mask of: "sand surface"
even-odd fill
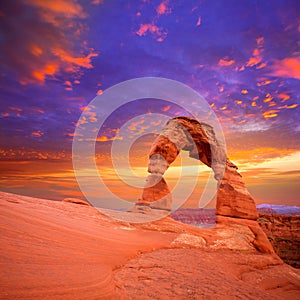
[[[224,225],[205,229],[194,227],[176,222],[169,217],[152,223],[138,224],[117,221],[102,214],[92,207],[72,203],[44,200],[0,192],[1,215],[0,222],[1,233],[0,254],[1,271],[0,299],[296,299],[300,299],[300,271],[285,264],[274,255],[259,253],[251,243],[251,234],[243,226],[229,227]]]

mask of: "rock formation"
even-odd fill
[[[224,174],[218,186],[217,197],[216,214],[231,217],[250,219],[256,220],[258,217],[258,212],[257,212],[254,200],[248,191],[243,180],[241,175],[237,171],[238,167],[228,160],[226,162]]]
[[[275,253],[267,237],[256,221],[258,214],[254,201],[247,189],[241,175],[237,171],[238,168],[227,158],[225,148],[217,139],[214,131],[212,127],[208,125],[187,117],[178,117],[168,121],[161,133],[154,142],[150,151],[149,158],[148,171],[150,174],[147,179],[143,194],[132,211],[144,211],[146,207],[148,213],[150,209],[161,210],[170,210],[172,202],[170,191],[163,177],[164,173],[175,159],[181,150],[189,151],[190,157],[197,159],[213,169],[215,177],[218,183],[216,213],[216,221],[220,226],[223,225],[237,229],[241,225],[245,230],[251,232],[255,237],[252,243],[259,251],[266,253]]]
[[[87,201],[77,198],[65,198],[64,197],[63,202],[67,202],[76,204],[90,206],[90,205]]]
[[[214,226],[216,222],[216,218],[215,209],[198,208],[198,209],[185,208],[181,208],[177,210],[176,210],[171,213],[171,217],[175,220],[184,223],[199,226],[205,227]]]
[[[146,205],[154,208],[167,209],[171,209],[171,197],[167,185],[162,176],[177,156],[181,150],[189,151],[189,156],[199,160],[214,170],[215,178],[218,182],[217,203],[217,209],[216,214],[225,216],[251,219],[256,220],[258,217],[254,201],[247,189],[242,179],[241,175],[237,172],[237,168],[226,156],[225,146],[220,143],[216,138],[213,128],[209,125],[187,117],[177,117],[169,121],[163,129],[161,133],[154,142],[150,151],[148,169],[149,175],[146,181],[146,185],[141,199],[138,201],[138,205]]]
[[[270,214],[262,213],[259,218],[258,222],[263,230],[266,234],[270,241],[274,249],[283,261],[292,266],[300,269],[300,215],[292,215]]]

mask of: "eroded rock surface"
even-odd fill
[[[90,206],[90,205],[87,201],[77,198],[64,198],[63,201],[64,202],[72,203],[82,205]]]
[[[270,241],[277,254],[281,257],[282,260],[294,267],[300,268],[300,215],[295,215],[289,216],[277,214],[261,214],[258,221],[263,230],[266,234]]]
[[[238,168],[231,162],[227,160],[225,168],[224,174],[218,186],[217,195],[216,214],[231,217],[235,217],[256,220],[259,216],[256,208],[254,200],[246,187],[241,175],[237,172]]]
[[[219,222],[215,228],[202,229],[177,222],[168,217],[151,223],[137,224],[117,221],[101,213],[91,206],[39,199],[0,192],[0,235],[1,239],[0,248],[0,299],[137,299],[227,299],[229,295],[231,299],[298,299],[300,295],[300,271],[285,264],[272,253],[263,254],[257,251],[255,245],[256,235],[249,227],[255,221],[240,219],[240,223],[228,222]],[[115,214],[131,214],[140,219],[141,214],[115,211]]]
[[[147,179],[143,195],[137,204],[147,204],[151,207],[166,209],[171,206],[171,197],[167,185],[162,176],[177,156],[181,150],[189,151],[190,157],[196,158],[214,170],[215,178],[218,182],[217,205],[216,213],[223,216],[236,217],[250,219],[257,219],[258,217],[254,201],[247,189],[242,179],[242,176],[238,173],[237,168],[226,156],[225,146],[218,141],[216,137],[213,129],[210,125],[203,123],[201,124],[196,120],[186,117],[177,117],[169,121],[163,129],[161,133],[154,142],[150,151],[149,158],[148,171],[151,175]]]

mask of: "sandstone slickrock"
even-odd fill
[[[0,299],[62,299],[66,300],[91,299],[225,299],[263,299],[267,300],[296,299],[300,297],[300,271],[285,264],[272,253],[259,253],[254,246],[255,234],[244,223],[255,221],[233,218],[235,223],[223,216],[228,222],[219,223],[213,228],[203,229],[177,222],[168,217],[151,223],[131,224],[114,220],[101,213],[91,206],[80,205],[34,198],[0,192],[0,238]],[[138,218],[140,214],[116,211],[116,214],[132,214]]]
[[[243,180],[241,175],[237,171],[238,168],[231,162],[227,160],[223,177],[220,182],[218,187],[217,194],[216,214],[231,217],[235,217],[256,220],[259,216],[256,208],[254,200],[248,191]]]
[[[258,215],[254,201],[247,189],[242,179],[241,175],[237,172],[237,168],[226,156],[225,146],[218,141],[213,128],[209,125],[187,117],[178,117],[168,121],[161,133],[154,142],[150,151],[149,158],[148,171],[151,175],[148,177],[144,192],[137,204],[148,204],[150,207],[167,209],[171,205],[171,195],[168,196],[168,190],[167,185],[162,176],[177,156],[181,150],[189,151],[189,156],[197,159],[213,169],[218,186],[216,214],[220,215],[250,219],[257,219]],[[161,199],[160,203],[158,203],[158,199]],[[158,191],[161,187],[161,192]],[[154,183],[156,179],[157,184]]]
[[[154,201],[152,206],[150,207],[160,209],[171,210],[172,200],[170,191],[168,186],[164,178],[156,175],[157,174],[152,174],[148,176],[146,180],[146,184],[143,190],[142,198],[145,203],[150,203]]]

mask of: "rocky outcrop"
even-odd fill
[[[300,219],[299,208],[286,206],[284,207],[279,207],[281,211],[285,211],[289,214],[287,215],[278,214],[275,210],[265,206],[261,207],[258,207],[259,217],[257,221],[264,232],[267,236],[277,255],[286,263],[296,268],[300,268]],[[202,227],[211,227],[216,222],[215,209],[180,209],[171,213],[171,217],[177,221]],[[230,226],[240,218],[224,218],[224,222],[228,219],[227,225]],[[251,230],[255,231],[257,224]],[[218,217],[218,221],[220,224],[220,217]],[[268,250],[270,245],[267,245]]]
[[[155,174],[152,174],[147,177],[145,186],[143,190],[142,199],[141,198],[138,203],[139,208],[141,206],[146,206],[150,208],[170,211],[172,207],[172,202],[171,193],[167,184],[164,178],[161,176],[154,173]]]
[[[263,230],[266,234],[270,241],[273,247],[282,260],[293,267],[300,268],[300,215],[289,216],[285,215],[273,214],[261,214],[258,220],[258,222]]]
[[[200,123],[196,120],[186,117],[178,117],[168,121],[161,133],[154,142],[150,151],[149,158],[148,171],[150,174],[147,179],[142,198],[138,200],[136,207],[131,211],[151,212],[151,209],[166,210],[170,210],[172,201],[169,189],[163,177],[165,172],[176,158],[181,150],[189,151],[190,157],[197,159],[213,169],[218,188],[217,192],[216,219],[217,223],[226,225],[237,224],[246,231],[250,231],[254,236],[252,244],[260,251],[264,253],[274,253],[272,246],[264,233],[255,220],[259,217],[254,200],[248,191],[236,166],[226,157],[226,153],[224,145],[219,142],[216,137],[213,128],[207,124]],[[144,210],[146,205],[147,211]]]
[[[90,205],[87,201],[77,198],[65,198],[64,197],[63,202],[66,202],[76,204],[90,206]]]

